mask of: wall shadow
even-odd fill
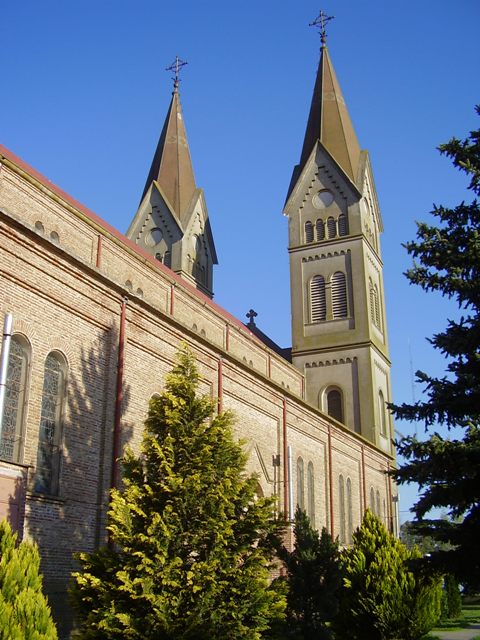
[[[114,327],[98,334],[97,340],[88,348],[82,348],[78,361],[70,363],[67,380],[62,443],[60,450],[58,491],[56,495],[45,495],[34,492],[34,473],[30,479],[26,510],[28,534],[38,543],[41,557],[41,568],[44,578],[44,591],[48,597],[61,638],[67,638],[72,624],[72,613],[68,603],[68,587],[71,573],[78,568],[74,554],[83,551],[90,551],[106,543],[106,524],[111,478],[118,353],[118,329]],[[133,434],[133,425],[126,423],[123,418],[130,402],[130,387],[123,382],[121,414],[121,451]]]

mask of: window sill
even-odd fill
[[[27,491],[27,500],[32,500],[32,501],[48,503],[53,504],[64,505],[66,501],[64,498],[58,496],[47,494],[40,493],[32,491]]]

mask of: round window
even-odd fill
[[[323,209],[329,207],[333,203],[334,199],[333,193],[328,190],[322,190],[318,192],[313,196],[312,202],[315,208],[319,209]]]
[[[163,236],[162,232],[160,228],[153,228],[147,235],[145,241],[147,245],[151,247],[155,246],[160,243],[163,237]]]

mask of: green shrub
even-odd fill
[[[46,599],[42,592],[42,580],[39,570],[40,559],[36,545],[25,541],[17,545],[17,535],[13,533],[9,523],[5,520],[0,523],[0,640],[56,640],[57,636],[56,629],[51,617],[51,612]]]

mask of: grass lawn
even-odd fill
[[[432,631],[429,635],[425,636],[424,640],[438,640],[438,636],[435,635],[435,631],[443,631],[448,630],[453,631],[463,629],[467,627],[471,624],[480,622],[480,603],[472,604],[464,604],[462,608],[462,614],[459,618],[450,620],[441,621]],[[474,640],[480,640],[480,635],[474,638]]]

